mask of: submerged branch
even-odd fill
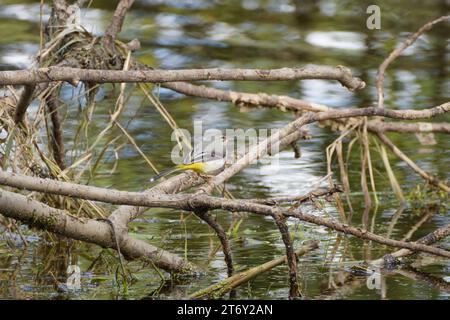
[[[290,287],[289,294],[289,298],[293,299],[297,298],[302,295],[301,291],[298,284],[297,267],[297,260],[294,249],[293,241],[290,234],[289,229],[286,223],[286,218],[281,211],[272,214],[272,218],[274,219],[282,237],[283,242],[285,246],[286,254],[286,258],[289,269],[289,281]]]
[[[235,275],[209,287],[196,292],[190,295],[190,299],[198,299],[210,297],[213,298],[218,298],[241,285],[246,283],[259,275],[276,267],[287,262],[287,258],[288,257],[284,256],[265,263],[261,265]],[[301,247],[295,251],[296,258],[298,258],[319,247],[317,241],[312,241],[307,244]]]
[[[227,271],[228,277],[232,277],[234,270],[230,247],[227,235],[225,231],[219,223],[205,210],[195,210],[194,212],[197,216],[208,224],[216,233],[217,237],[218,237],[222,247],[224,255],[224,259],[227,266]]]
[[[416,241],[415,243],[429,245],[433,244],[442,240],[450,235],[450,224],[439,228]],[[379,259],[374,260],[369,263],[376,265],[380,265],[384,264],[386,260],[391,260],[392,258],[396,259],[408,256],[414,253],[413,251],[406,249],[401,249],[386,255]]]

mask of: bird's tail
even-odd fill
[[[150,179],[149,178],[149,182],[153,182],[172,173],[183,170],[183,168],[182,167],[174,166],[176,167],[166,169],[161,171],[160,173],[154,176]]]

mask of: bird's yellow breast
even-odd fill
[[[179,168],[186,170],[193,170],[197,172],[202,173],[204,172],[205,164],[206,163],[198,162],[197,163],[185,164],[178,165]]]

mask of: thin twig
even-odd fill
[[[216,233],[220,241],[224,255],[224,259],[227,265],[227,269],[228,277],[232,276],[234,271],[231,253],[228,238],[226,233],[220,224],[205,210],[194,210],[194,212],[197,216],[208,224]]]
[[[197,299],[207,297],[211,297],[215,298],[223,296],[224,294],[245,283],[246,283],[257,276],[282,264],[287,262],[287,258],[288,257],[284,256],[265,263],[261,265],[239,273],[235,275],[209,287],[196,292],[190,295],[190,299]],[[318,242],[312,241],[305,245],[295,251],[296,256],[298,257],[302,256],[311,251],[318,248]]]
[[[436,24],[443,21],[450,19],[450,16],[443,16],[439,18],[429,22],[424,25],[416,32],[410,36],[403,42],[401,46],[392,51],[379,67],[376,82],[377,91],[378,99],[378,107],[383,109],[384,105],[384,100],[383,83],[385,75],[385,72],[390,63],[391,63],[398,57],[402,54],[404,50],[413,44],[421,35],[429,30]]]
[[[286,223],[286,219],[284,215],[280,212],[275,212],[272,216],[281,234],[283,242],[285,246],[286,252],[287,262],[289,269],[289,285],[290,283],[289,298],[294,299],[302,295],[298,284],[297,269],[297,261],[294,250],[293,243],[289,230]]]
[[[135,0],[120,0],[117,6],[111,21],[106,30],[103,39],[104,46],[114,53],[115,49],[114,42],[116,37],[121,30],[127,12],[132,5]]]

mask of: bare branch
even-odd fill
[[[450,16],[443,16],[439,18],[427,23],[421,27],[418,31],[413,34],[399,47],[392,51],[379,67],[376,82],[377,91],[378,99],[378,108],[384,108],[384,102],[383,83],[385,75],[385,71],[391,62],[392,62],[403,53],[403,51],[411,45],[424,33],[428,31],[436,24],[443,21],[450,19]]]
[[[224,259],[227,266],[227,272],[229,278],[233,275],[234,269],[232,260],[231,251],[227,235],[221,225],[205,210],[195,210],[194,212],[197,216],[208,224],[216,233],[218,237],[222,247],[224,255]]]
[[[184,82],[168,82],[161,85],[172,90],[189,96],[193,96],[221,101],[225,101],[230,102],[238,106],[260,106],[277,108],[294,111],[311,111],[316,112],[333,110],[332,108],[322,105],[286,96],[278,95],[269,95],[265,93],[247,93],[228,90],[224,90],[208,87],[201,85],[196,85]]]
[[[23,119],[27,109],[32,99],[36,86],[35,84],[30,84],[32,85],[28,85],[24,86],[24,89],[22,93],[15,109],[14,120],[16,124],[20,123]]]
[[[284,203],[293,202],[299,202],[301,203],[311,199],[314,199],[322,197],[327,197],[332,195],[337,192],[341,192],[342,191],[339,187],[335,186],[332,188],[325,189],[323,188],[314,190],[303,195],[295,196],[279,197],[275,198],[247,199],[247,201],[267,205],[276,205]]]
[[[97,83],[120,83],[141,82],[158,83],[180,81],[195,81],[206,80],[210,81],[214,80],[221,81],[229,80],[250,81],[287,81],[311,79],[321,79],[336,80],[351,90],[355,90],[364,88],[365,84],[361,79],[352,76],[351,71],[347,68],[342,67],[314,66],[308,66],[301,68],[259,69],[197,69],[175,70],[133,70],[129,71],[117,70],[80,69],[74,68],[56,67],[43,68],[32,70],[0,71],[0,85],[23,85],[43,82],[62,81],[67,81],[71,83],[76,83],[79,81],[87,81]]]
[[[252,107],[264,107],[277,108],[283,111],[287,110],[297,112],[309,111],[318,112],[331,111],[335,109],[328,106],[303,100],[281,95],[269,95],[265,93],[250,93],[219,89],[208,87],[201,85],[196,85],[184,82],[169,82],[161,85],[164,87],[186,95],[221,101],[231,102],[237,106]],[[372,120],[367,123],[368,130],[375,129],[379,131],[389,131],[414,133],[419,132],[435,132],[450,133],[450,124],[446,123],[431,123],[427,122],[413,123],[403,123],[381,122],[377,120]]]
[[[410,133],[427,133],[431,132],[450,133],[450,123],[442,122],[443,123],[422,122],[412,123],[390,122],[385,122],[375,121],[371,120],[373,121],[368,121],[368,130],[373,131],[389,132]]]
[[[281,211],[271,214],[281,234],[283,242],[285,246],[288,268],[289,266],[289,282],[290,286],[289,297],[290,299],[294,299],[302,295],[298,284],[297,271],[297,258],[296,258],[292,239],[290,234],[289,229],[286,223],[286,218]]]
[[[53,152],[53,156],[60,169],[64,170],[66,168],[65,159],[65,152],[63,134],[62,129],[62,125],[60,117],[59,89],[59,86],[47,97],[46,101],[48,109],[48,113],[50,116],[52,124],[51,144]]]
[[[126,204],[139,206],[173,208],[190,211],[203,210],[207,209],[212,210],[220,209],[235,212],[252,212],[258,214],[270,216],[280,212],[287,217],[292,217],[318,225],[322,225],[337,231],[347,234],[351,234],[360,238],[370,240],[391,246],[409,249],[415,251],[422,251],[446,257],[450,257],[449,251],[416,243],[404,242],[385,238],[362,229],[353,227],[331,220],[299,212],[293,212],[280,208],[262,205],[243,200],[235,200],[212,197],[203,194],[193,195],[168,195],[130,192],[87,186],[41,178],[29,177],[22,175],[0,171],[0,184],[30,190],[82,198],[89,200],[93,200],[107,202],[115,204]]]
[[[96,244],[103,247],[110,248],[116,248],[116,243],[111,234],[110,225],[93,219],[85,219],[72,217],[63,210],[56,209],[22,195],[10,192],[4,190],[0,190],[0,211],[3,215],[26,223],[32,227],[47,230],[66,237]],[[140,240],[126,236],[120,238],[120,248],[122,253],[129,259],[143,258],[153,262],[157,266],[171,272],[182,273],[187,272],[198,271],[197,268],[188,262],[173,254]]]
[[[132,5],[135,0],[121,0],[118,4],[115,11],[110,23],[105,32],[103,40],[104,45],[109,49],[113,51],[115,46],[113,45],[116,37],[121,30],[127,12]]]

